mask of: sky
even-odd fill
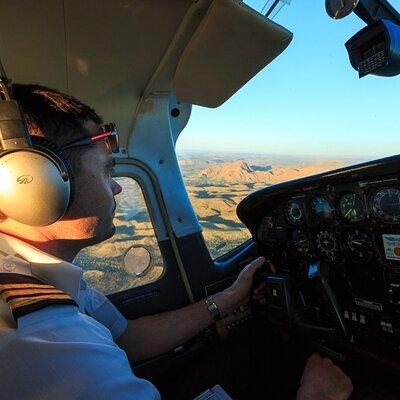
[[[194,106],[190,121],[178,140],[177,152],[189,150],[245,152],[300,155],[317,155],[322,157],[369,159],[400,153],[400,101],[400,77],[386,78],[369,76],[359,79],[357,72],[351,67],[344,43],[366,25],[354,13],[341,20],[333,20],[325,13],[325,0],[292,0],[290,7],[286,4],[274,20],[294,33],[293,41],[285,51],[221,106],[215,109]],[[259,11],[265,5],[265,0],[245,0],[247,4]],[[400,0],[392,0],[391,4],[400,10]]]

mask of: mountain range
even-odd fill
[[[302,164],[289,166],[270,166],[272,165],[263,166],[251,165],[243,160],[236,160],[236,161],[219,164],[203,169],[196,174],[196,178],[209,181],[239,184],[255,183],[272,184],[302,177],[337,168],[343,165],[344,163],[332,161],[319,164],[307,165]]]

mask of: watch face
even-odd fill
[[[217,305],[212,297],[207,297],[206,299],[206,303],[208,310],[214,321],[217,321],[221,319],[221,316]]]

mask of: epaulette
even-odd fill
[[[57,304],[68,305],[73,305],[77,306],[76,302],[65,292],[56,288],[53,286],[42,282],[36,278],[24,275],[11,273],[0,273],[0,294],[2,299],[6,301],[16,321],[20,317],[48,306]]]

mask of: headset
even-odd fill
[[[0,176],[0,212],[12,219],[21,223],[32,226],[48,226],[63,217],[71,204],[73,197],[73,175],[71,166],[62,149],[55,144],[43,138],[30,136],[19,104],[12,97],[11,81],[7,77],[3,67],[0,60]]]

